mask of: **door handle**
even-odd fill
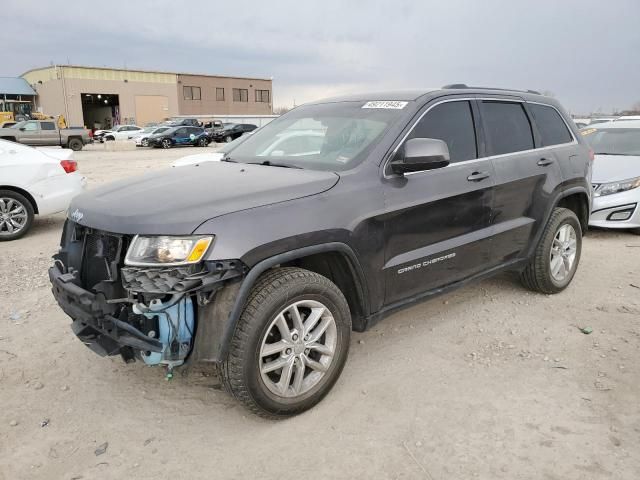
[[[485,179],[491,176],[488,172],[474,172],[466,178],[468,181],[477,182]]]
[[[542,158],[537,162],[537,165],[542,166],[547,166],[551,165],[554,161],[552,159]]]

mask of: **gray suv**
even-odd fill
[[[591,152],[568,115],[554,99],[528,92],[451,85],[437,90],[352,96],[308,104],[294,109],[263,127],[228,152],[222,160],[168,170],[103,186],[74,199],[50,276],[56,301],[72,319],[73,332],[98,355],[119,355],[126,361],[140,360],[149,365],[164,365],[169,372],[183,364],[213,364],[228,391],[255,413],[272,418],[297,414],[317,404],[336,382],[347,359],[351,330],[363,331],[394,311],[505,270],[518,271],[525,287],[550,295],[565,290],[576,273],[591,206]]]

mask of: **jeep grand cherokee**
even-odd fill
[[[297,414],[317,404],[338,379],[347,358],[351,330],[363,331],[392,311],[504,270],[518,271],[526,288],[549,294],[559,293],[572,281],[580,259],[582,235],[587,226],[591,202],[591,152],[568,115],[555,100],[530,92],[484,89],[456,85],[436,90],[356,96],[312,103],[296,108],[255,132],[220,161],[153,173],[104,186],[76,198],[70,208],[59,251],[49,272],[56,300],[73,321],[73,332],[99,355],[119,355],[126,361],[138,360],[172,369],[184,363],[208,362],[216,366],[226,388],[255,413],[273,418]],[[304,135],[289,135],[297,131],[313,132],[314,147],[308,146]],[[286,148],[269,148],[288,135],[293,140]]]

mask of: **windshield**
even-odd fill
[[[599,129],[594,129],[583,130],[583,135],[596,154],[627,155],[640,155],[640,128],[632,129],[623,128]]]
[[[232,161],[247,163],[261,163],[310,169],[314,170],[339,171],[350,169],[362,161],[394,120],[400,116],[400,109],[377,108],[363,108],[362,102],[340,102],[298,107],[261,128],[239,145],[230,155]]]

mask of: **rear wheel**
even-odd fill
[[[75,138],[69,140],[67,145],[70,149],[74,151],[78,151],[82,150],[83,146],[83,142],[79,139]]]
[[[565,289],[573,279],[579,263],[581,253],[582,233],[581,226],[578,219],[573,211],[563,208],[555,208],[546,226],[541,239],[530,263],[521,274],[521,281],[526,288],[543,293],[550,294],[557,293]]]
[[[200,138],[198,142],[198,146],[203,147],[207,147],[208,143],[207,139],[205,138]]]
[[[171,140],[167,139],[163,139],[161,143],[162,148],[167,149],[171,148],[172,146]]]
[[[115,141],[115,137],[111,136],[108,136],[103,138],[105,139],[103,140],[108,141]]]
[[[254,286],[232,338],[229,354],[221,369],[223,385],[239,400],[254,413],[269,418],[282,418],[300,413],[314,406],[328,393],[339,377],[348,355],[351,326],[349,307],[341,291],[327,277],[299,268],[278,268],[263,275]]]
[[[18,239],[28,232],[34,218],[34,208],[30,201],[20,194],[16,192],[8,190],[0,190],[0,241],[6,241]]]
[[[141,142],[141,146],[146,147],[150,146],[149,145],[149,140],[147,138],[143,138]]]

